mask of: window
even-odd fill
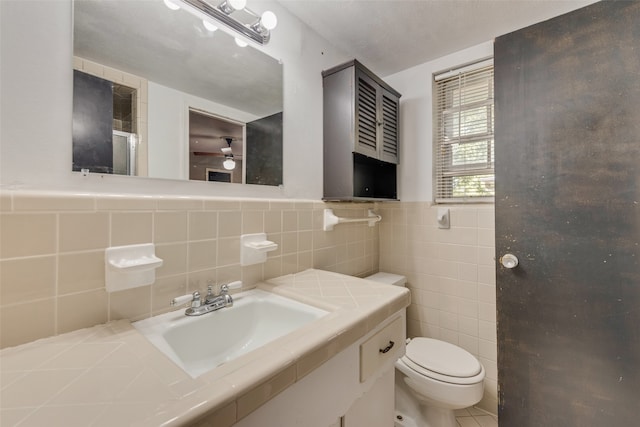
[[[439,203],[454,202],[493,202],[494,190],[494,110],[493,87],[493,62],[488,60],[434,76],[435,112],[434,142],[435,201]]]

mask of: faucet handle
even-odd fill
[[[208,281],[207,292],[206,297],[207,299],[212,298],[215,296],[213,292],[213,281]]]
[[[227,294],[230,289],[234,289],[241,288],[242,284],[242,281],[235,281],[227,284],[223,284],[221,287],[220,293],[223,294]]]
[[[194,308],[200,307],[202,305],[202,301],[200,293],[197,291],[195,291],[192,295],[191,307]]]
[[[200,293],[196,291],[192,294],[187,294],[173,298],[170,303],[171,306],[179,306],[190,302],[193,307],[195,302],[199,307],[200,297]]]

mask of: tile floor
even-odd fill
[[[498,427],[497,417],[489,413],[474,407],[458,410],[455,412],[456,416],[456,420],[459,427]]]

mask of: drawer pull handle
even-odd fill
[[[393,341],[389,341],[389,345],[383,349],[379,349],[379,352],[384,354],[385,353],[389,352],[394,346],[395,343]]]

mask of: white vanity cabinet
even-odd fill
[[[361,397],[357,399],[341,419],[341,427],[388,427],[393,426],[395,413],[394,379],[395,369],[387,369],[381,377],[377,379],[375,383],[371,389]]]
[[[322,365],[237,423],[235,427],[261,427],[268,426],[291,427],[388,427],[394,424],[394,361],[404,353],[406,332],[405,309],[388,318],[372,331],[330,359]],[[393,346],[387,351],[382,353],[389,345],[389,341],[394,341]],[[364,367],[366,376],[362,377]]]
[[[405,320],[403,316],[397,316],[376,331],[360,345],[359,353],[360,357],[360,381],[365,382],[371,378],[376,378],[374,385],[361,397],[357,399],[342,418],[342,427],[386,427],[393,425],[394,413],[394,378],[395,370],[392,364],[403,354],[406,335],[405,328]],[[391,362],[391,369],[387,368]]]
[[[398,353],[398,347],[402,346],[406,336],[404,319],[397,317],[372,335],[372,336],[360,345],[360,381],[364,382],[377,372],[390,361],[393,362],[403,353]]]

